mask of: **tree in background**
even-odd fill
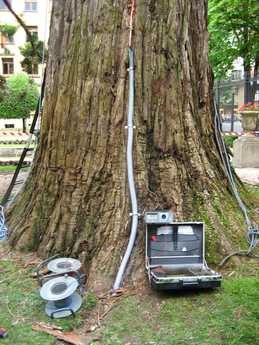
[[[35,109],[38,100],[39,94],[38,88],[34,81],[30,79],[28,75],[24,73],[19,73],[8,78],[5,83],[1,81],[0,98],[0,118],[23,118],[23,129],[25,132],[26,128],[25,119],[30,116],[31,111]]]
[[[226,77],[229,71],[233,69],[233,63],[236,58],[242,57],[244,61],[244,67],[245,75],[247,79],[258,75],[259,63],[259,4],[258,0],[209,0],[209,26],[210,38],[209,42],[210,52],[210,59],[216,78],[222,78]],[[250,83],[246,83],[245,98],[245,103],[253,99],[255,91],[255,85],[250,86]]]
[[[43,48],[44,44],[43,41],[39,41],[37,37],[33,37],[34,46],[32,46],[31,42],[26,42],[24,46],[20,48],[21,53],[24,57],[23,61],[21,63],[22,66],[24,71],[29,74],[38,74],[38,65],[42,63],[43,59]],[[45,48],[44,55],[44,62],[46,61],[47,55],[47,51]]]

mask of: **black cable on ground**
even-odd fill
[[[221,267],[233,256],[246,256],[251,258],[255,258],[259,259],[259,255],[254,255],[253,252],[259,242],[259,230],[256,224],[252,223],[249,216],[248,211],[240,196],[233,173],[226,146],[224,141],[222,137],[221,124],[221,120],[217,108],[215,100],[214,99],[215,121],[215,131],[216,139],[220,153],[221,158],[224,165],[231,190],[238,203],[239,206],[244,216],[247,227],[247,238],[249,245],[248,251],[243,250],[234,252],[225,257],[220,263],[219,266]]]

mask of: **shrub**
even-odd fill
[[[39,95],[38,87],[32,79],[30,79],[28,75],[24,73],[21,73],[14,75],[7,79],[5,85],[4,83],[0,91],[0,118],[26,118],[30,116],[30,112],[36,108],[37,103]]]

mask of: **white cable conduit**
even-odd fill
[[[127,152],[127,166],[128,182],[131,201],[132,211],[131,215],[132,217],[131,231],[129,240],[127,248],[119,268],[113,287],[113,291],[115,291],[121,287],[125,271],[133,249],[137,233],[138,221],[138,209],[136,193],[134,180],[133,159],[133,147],[134,127],[133,123],[134,113],[134,106],[135,98],[134,89],[135,85],[134,64],[134,52],[132,48],[128,48],[129,62],[129,85],[128,108],[128,116],[127,129],[128,133]]]

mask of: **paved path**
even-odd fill
[[[20,155],[16,156],[8,157],[1,157],[0,155],[0,162],[19,162],[20,158]],[[32,161],[32,157],[28,157],[28,155],[25,160],[25,162],[30,162]]]
[[[3,195],[5,192],[9,182],[10,182],[12,175],[8,174],[9,175],[5,174],[0,174],[0,195]]]
[[[236,168],[235,171],[242,181],[250,184],[257,185],[259,186],[259,168]]]

